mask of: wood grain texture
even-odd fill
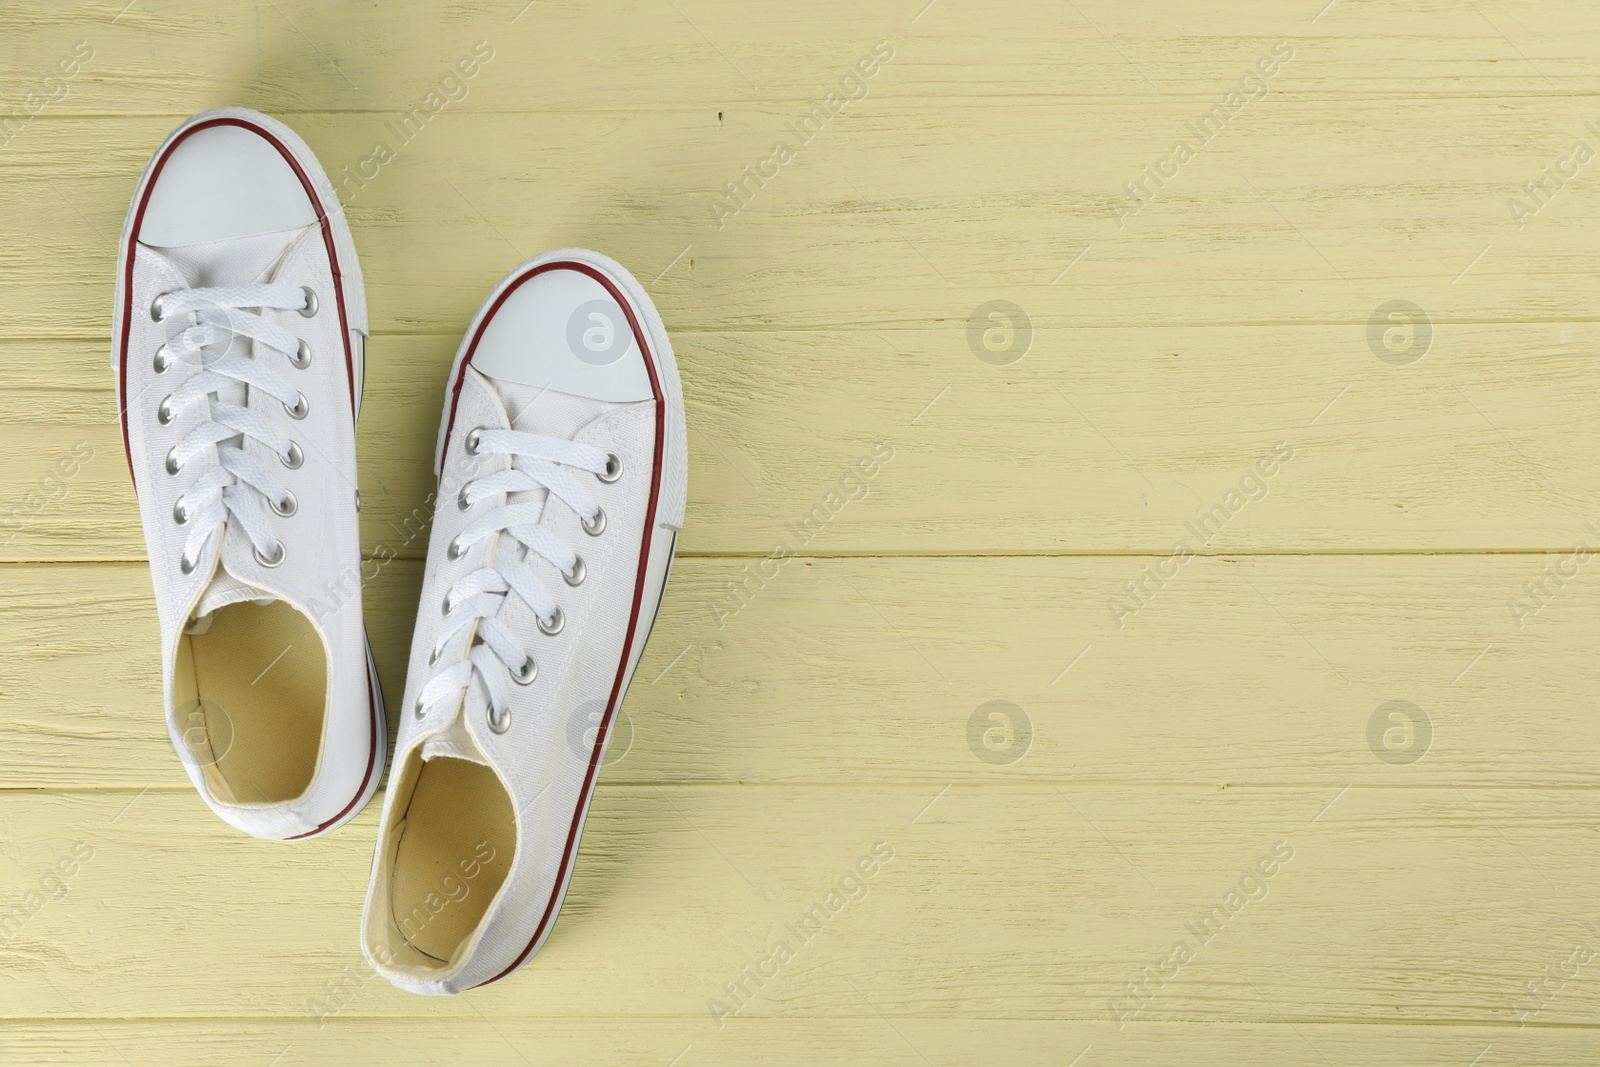
[[[1136,1004],[1125,990],[1187,942],[1192,958],[1148,986],[1144,1010],[1125,1022],[1255,1021],[1278,1012],[1290,1020],[1517,1024],[1526,981],[1567,960],[1577,942],[1593,945],[1600,863],[1586,791],[1340,788],[1150,790],[1131,803],[1127,791],[996,784],[934,788],[836,784],[821,786],[601,787],[560,924],[534,967],[469,999],[422,1000],[369,980],[347,1002],[354,1015],[413,1019],[592,1016],[678,1017],[716,1034],[713,1002],[736,1004],[724,987],[785,941],[794,956],[747,993],[746,1017],[860,1016],[1053,1019],[1111,1023]],[[370,852],[338,838],[291,847],[249,840],[210,817],[194,794],[134,794],[4,794],[0,807],[17,882],[34,881],[77,841],[93,850],[59,900],[42,906],[0,949],[16,981],[1,1010],[8,1016],[213,1017],[308,1016],[326,1008],[324,982],[362,965],[354,937]],[[1579,982],[1546,998],[1530,1023],[1592,1027],[1595,1007]],[[1275,849],[1281,860],[1248,901],[1239,886]],[[814,905],[830,910],[805,940],[787,928]],[[874,847],[893,856],[866,879],[852,873]],[[370,842],[378,810],[369,807],[347,837]],[[826,900],[848,874],[859,884],[854,903]]]
[[[1179,539],[1204,552],[1569,550],[1600,517],[1600,471],[1582,459],[1600,431],[1600,388],[1591,372],[1600,344],[1596,323],[1441,326],[1431,356],[1405,369],[1373,359],[1361,327],[1040,330],[1032,356],[1001,369],[975,360],[956,331],[676,333],[674,342],[686,384],[691,462],[689,512],[682,552],[767,555],[780,541],[813,554],[1169,553]],[[0,473],[0,559],[136,559],[144,555],[104,351],[98,342],[0,342],[9,388],[0,398],[0,445],[15,457]],[[373,340],[358,442],[365,553],[421,558],[434,488],[432,457],[445,381],[459,336],[384,336]],[[1295,455],[1204,547],[1188,529],[1282,443]],[[804,520],[832,491],[854,498],[802,544]],[[843,484],[880,441],[895,451],[877,475]],[[70,479],[51,475],[81,444],[94,454]]]
[[[861,4],[838,0],[753,13],[737,0],[701,0],[670,6],[623,0],[606,13],[604,48],[595,48],[595,13],[548,4],[530,11],[515,3],[412,8],[400,19],[376,19],[361,5],[321,7],[308,0],[282,0],[266,8],[228,9],[197,0],[156,2],[119,11],[77,1],[43,11],[9,8],[0,87],[8,97],[37,89],[36,79],[78,40],[91,42],[95,58],[51,110],[55,114],[188,114],[226,97],[249,107],[282,112],[383,111],[420,96],[478,39],[515,62],[489,66],[458,107],[470,110],[635,110],[720,101],[793,101],[810,96],[865,42],[888,38],[911,49],[924,69],[921,92],[993,97],[1048,94],[1125,98],[1164,94],[1208,95],[1280,38],[1305,42],[1327,61],[1302,75],[1305,89],[1342,99],[1398,90],[1430,95],[1556,95],[1591,91],[1593,72],[1583,41],[1600,27],[1595,11],[1528,0],[1500,0],[1482,9],[1431,0],[1344,4],[1334,19],[1297,0],[1220,0],[1200,8],[1173,0],[1159,0],[1136,9],[1094,3],[1071,8],[1037,0],[1009,4],[1002,19],[991,8],[951,6],[928,18],[918,4]],[[158,62],[184,48],[192,54],[182,67]]]
[[[1003,1049],[1008,1063],[1026,1067],[1058,1067],[1083,1054],[1082,1064],[1161,1065],[1180,1063],[1194,1067],[1278,1067],[1286,1063],[1403,1063],[1420,1067],[1458,1067],[1486,1050],[1527,1067],[1564,1067],[1594,1059],[1597,1044],[1590,1031],[1555,1028],[1419,1027],[1309,1023],[1303,1020],[1257,1024],[1209,1024],[1201,1041],[1190,1024],[1145,1024],[1118,1032],[1111,1024],[1071,1021],[892,1018],[868,1012],[864,1017],[823,1020],[737,1019],[710,1035],[697,1022],[653,1019],[497,1019],[477,1034],[452,1021],[333,1019],[320,1028],[309,1022],[266,1019],[215,1021],[127,1021],[28,1023],[0,1027],[0,1051],[41,1067],[149,1065],[191,1067],[221,1063],[270,1063],[273,1057],[331,1063],[403,1063],[426,1067],[456,1067],[465,1046],[482,1067],[521,1067],[544,1058],[581,1067],[665,1063],[683,1053],[682,1063],[738,1066],[775,1061],[806,1067],[861,1062],[901,1067],[983,1062]]]
[[[374,330],[458,333],[494,280],[536,250],[586,242],[607,247],[654,286],[668,328],[731,330],[944,327],[957,345],[975,308],[996,297],[1018,303],[1037,326],[1365,324],[1381,304],[1410,299],[1438,323],[1583,321],[1595,317],[1590,246],[1579,223],[1596,209],[1600,186],[1574,180],[1519,227],[1506,204],[1600,119],[1591,97],[1385,98],[1336,101],[1294,95],[1292,66],[1283,69],[1284,88],[1240,113],[1134,217],[1118,222],[1125,183],[1165,156],[1214,100],[1033,97],[1001,104],[958,97],[909,98],[904,84],[845,109],[719,229],[712,198],[763,158],[809,106],[687,109],[615,112],[442,112],[345,204],[364,264]],[[0,234],[14,248],[50,233],[51,257],[5,265],[7,337],[98,337],[107,333],[116,237],[138,174],[174,119],[45,116],[20,133],[0,154],[6,208]],[[335,177],[391,135],[386,114],[339,113],[301,116],[295,124]],[[1254,60],[1215,87],[1220,101]],[[511,155],[482,153],[489,143],[521,146]]]
[[[1600,149],[1600,8],[1532,0],[1298,0],[816,3],[406,4],[144,0],[34,6],[0,0],[0,518],[0,1062],[26,1064],[842,1063],[1571,1065],[1600,1059],[1590,951],[1600,951],[1595,820],[1599,599],[1586,546],[1600,544],[1594,239],[1600,180],[1575,143]],[[572,243],[611,253],[647,283],[673,336],[686,387],[692,473],[680,558],[600,787],[562,920],[542,955],[514,979],[456,1000],[402,996],[363,967],[355,936],[377,806],[332,838],[288,847],[247,840],[212,818],[188,786],[160,725],[153,605],[106,360],[117,232],[148,153],[183,116],[230,103],[283,115],[339,181],[366,277],[374,327],[359,443],[365,553],[367,621],[385,691],[398,703],[420,578],[442,378],[486,288],[523,257]],[[775,176],[726,195],[881,40],[895,55]],[[881,841],[895,857],[804,942],[786,930]],[[1294,54],[1217,132],[1193,131],[1276,47]],[[393,125],[431,90],[456,97],[404,139]],[[728,991],[785,938],[796,952],[761,984]],[[882,441],[895,455],[859,485],[844,479]],[[443,80],[476,47],[494,54],[458,86]],[[1146,178],[1183,139],[1196,151],[1170,175]],[[75,48],[93,51],[71,79],[43,80]],[[1382,317],[1397,299],[1422,309],[1421,329]],[[985,347],[991,301],[1017,308]],[[76,847],[93,853],[61,879],[48,872]],[[27,121],[3,119],[40,92],[52,98]],[[360,176],[378,141],[397,157]]]
[[[1600,670],[1586,649],[1600,616],[1600,588],[1584,570],[1519,627],[1506,602],[1562,556],[1282,557],[1197,558],[1120,628],[1107,603],[1153,559],[795,559],[741,602],[728,587],[744,580],[748,560],[681,559],[626,703],[629,724],[609,758],[607,781],[636,783],[1014,782],[1020,779],[1069,784],[1318,785],[1594,787],[1600,758],[1600,729],[1591,710]],[[0,619],[0,789],[188,789],[162,727],[154,613],[146,569],[135,565],[9,567]],[[366,616],[392,719],[399,711],[421,565],[396,561],[365,584]],[[1368,742],[1369,720],[1392,699],[1416,704],[1433,727],[1409,764],[1384,763]],[[987,712],[974,743],[968,720],[994,699],[1016,705],[1032,733],[990,736],[999,763],[979,758]]]

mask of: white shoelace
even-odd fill
[[[162,322],[192,314],[194,323],[168,340],[155,355],[158,374],[177,361],[197,361],[202,368],[162,401],[156,414],[165,425],[181,418],[190,408],[205,405],[207,417],[169,451],[164,468],[172,475],[215,450],[215,460],[175,503],[173,518],[179,525],[191,525],[180,564],[185,575],[194,569],[209,540],[232,518],[248,537],[260,564],[277,567],[285,555],[282,543],[274,536],[270,515],[288,516],[298,507],[294,497],[263,462],[245,451],[246,438],[262,442],[291,470],[304,462],[300,448],[263,413],[222,399],[222,394],[235,394],[239,385],[265,393],[282,403],[291,418],[304,419],[310,409],[306,398],[263,362],[232,351],[235,338],[247,338],[287,356],[299,368],[309,364],[310,348],[288,331],[247,310],[266,308],[316,313],[315,295],[305,287],[276,284],[175,290],[157,297],[151,316]]]
[[[428,659],[432,666],[449,642],[467,628],[476,626],[476,640],[466,658],[435,675],[420,691],[413,712],[420,719],[431,706],[449,700],[461,700],[474,675],[482,680],[489,698],[488,724],[498,734],[510,727],[508,678],[524,686],[534,680],[538,665],[497,616],[512,593],[534,611],[540,631],[552,636],[564,626],[564,616],[554,594],[530,567],[535,555],[555,565],[570,586],[581,584],[587,571],[580,555],[540,523],[546,502],[535,501],[495,507],[459,534],[447,548],[447,559],[454,561],[479,541],[505,533],[525,549],[518,554],[501,545],[492,564],[468,573],[452,585],[442,605],[448,620]],[[467,450],[472,455],[505,454],[512,456],[512,467],[465,483],[456,502],[464,511],[490,496],[545,489],[580,515],[585,531],[597,537],[605,527],[605,514],[572,469],[586,471],[609,483],[622,474],[616,454],[567,440],[513,430],[479,428],[467,436]]]

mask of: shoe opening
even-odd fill
[[[410,793],[408,802],[396,805],[395,823],[384,833],[386,848],[379,861],[373,906],[369,909],[368,948],[374,958],[423,980],[445,976],[459,965],[510,870],[515,849],[515,815],[507,789],[490,766],[446,755],[425,760],[415,750],[399,773],[392,775],[390,788]]]
[[[180,756],[200,766],[212,797],[224,804],[270,806],[291,802],[305,795],[314,778],[320,757],[328,697],[326,648],[310,619],[286,602],[245,601],[223,606],[178,640],[174,700],[181,735]]]

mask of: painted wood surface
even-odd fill
[[[0,5],[0,109],[41,107],[0,132],[0,823],[0,1063],[520,1063],[1577,1064],[1600,1059],[1596,718],[1600,475],[1587,459],[1600,430],[1595,301],[1600,9],[1530,0],[908,3],[330,4],[118,1]],[[279,113],[305,136],[344,191],[375,325],[360,436],[366,613],[385,690],[398,699],[431,508],[430,454],[446,367],[481,294],[520,258],[571,243],[612,253],[647,282],[675,339],[691,423],[690,499],[681,560],[626,705],[627,739],[604,771],[563,919],[543,955],[513,980],[453,1001],[402,996],[362,966],[355,933],[376,808],[327,841],[274,847],[228,831],[191,792],[160,726],[154,611],[107,363],[116,233],[144,160],[181,117],[228,103]],[[869,481],[845,478],[880,441],[895,453]],[[876,46],[893,54],[858,84],[842,82]],[[815,905],[826,915],[809,938],[788,928]],[[812,111],[831,90],[857,94],[836,114]],[[876,845],[894,858],[842,884]],[[774,141],[797,149],[772,175]]]
[[[1312,785],[1595,787],[1600,731],[1592,710],[1600,669],[1585,652],[1600,615],[1600,591],[1584,569],[1536,610],[1521,590],[1564,556],[1245,556],[1193,559],[1135,612],[1122,587],[1161,561],[1155,558],[796,559],[763,584],[747,559],[678,560],[672,587],[625,703],[632,739],[610,753],[607,780],[631,783],[1048,783],[1227,786]],[[1,615],[0,788],[57,790],[189,788],[162,732],[155,612],[143,564],[9,566]],[[366,613],[384,690],[399,703],[421,564],[398,561],[368,572]],[[1432,727],[1403,764],[1375,759],[1368,726],[1395,699],[1414,704]],[[1011,703],[1018,729],[968,734],[977,709],[995,700]]]
[[[1003,369],[973,359],[961,324],[939,331],[675,333],[674,341],[686,385],[691,463],[689,518],[680,550],[695,554],[767,554],[780,542],[815,555],[1166,554],[1182,539],[1197,553],[1250,552],[1568,551],[1600,524],[1600,473],[1581,459],[1600,431],[1600,390],[1590,369],[1600,353],[1600,325],[1578,322],[1440,326],[1433,354],[1404,369],[1374,359],[1362,327],[1040,329],[1034,347],[1057,346],[1060,359],[1036,352]],[[124,459],[104,343],[0,341],[11,387],[0,399],[0,441],[16,459],[0,470],[0,524],[0,560],[142,559],[144,548]],[[460,336],[383,336],[373,340],[359,436],[365,552],[421,559],[434,484],[432,457],[445,381]],[[1198,535],[1190,529],[1246,481],[1247,504]],[[872,480],[846,485],[847,476],[882,442],[895,453]],[[1278,445],[1294,452],[1269,479],[1253,471]],[[814,513],[832,491],[849,498],[835,513]]]
[[[1600,858],[1592,832],[1592,799],[1585,791],[1305,787],[1252,789],[1054,788],[1047,785],[865,786],[843,781],[811,786],[627,786],[605,782],[596,796],[562,922],[532,971],[467,998],[423,1000],[367,980],[349,1010],[360,1016],[457,1019],[476,1027],[484,1016],[680,1016],[714,1035],[721,1005],[778,1018],[883,1012],[890,1017],[1079,1019],[1129,1028],[1143,1020],[1254,1022],[1278,1008],[1289,1020],[1519,1024],[1586,1026],[1596,1022],[1573,945],[1593,941]],[[229,831],[189,792],[145,793],[9,794],[4,803],[12,865],[38,879],[78,842],[91,851],[59,900],[30,914],[7,944],[8,971],[17,979],[3,1009],[11,1016],[238,1017],[317,1015],[324,981],[363,968],[354,938],[378,811],[352,822],[351,839],[280,848]],[[1522,987],[1547,965],[1580,975],[1536,1001]],[[746,982],[743,998],[727,992],[726,982]],[[878,851],[873,876],[855,874]],[[759,988],[742,970],[767,973]]]

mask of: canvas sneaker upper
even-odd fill
[[[363,921],[362,944],[373,966],[401,988],[424,994],[454,993],[503,976],[537,953],[559,910],[610,728],[654,619],[685,510],[686,468],[681,386],[665,331],[642,288],[621,266],[595,253],[567,250],[539,257],[513,271],[484,303],[458,353],[445,400],[433,523],[396,750]]]
[[[230,108],[194,117],[175,130],[148,165],[131,205],[121,244],[112,352],[122,426],[146,540],[160,624],[164,700],[169,732],[195,788],[224,821],[257,837],[287,839],[325,833],[355,814],[378,786],[385,749],[381,696],[371,671],[361,612],[361,575],[354,437],[367,327],[360,269],[334,193],[309,149],[283,125],[255,112]]]

